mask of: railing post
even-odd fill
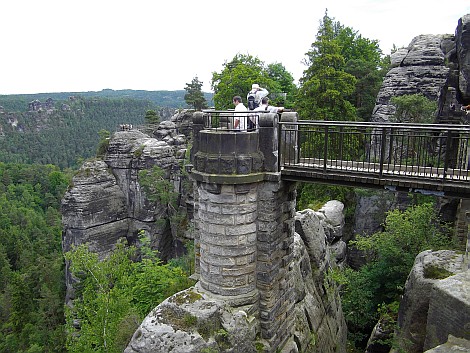
[[[390,164],[392,163],[393,147],[393,140],[394,128],[390,128],[390,133],[389,148],[388,159],[388,163]]]
[[[383,173],[384,161],[385,157],[386,141],[386,127],[382,127],[382,131],[381,148],[380,158],[379,165],[379,176],[382,177]]]
[[[341,162],[343,159],[343,147],[344,141],[343,137],[344,129],[341,125],[339,128],[339,153],[338,158]]]
[[[443,180],[444,182],[447,177],[447,171],[449,163],[450,156],[451,150],[451,131],[447,129],[446,144],[445,154],[444,161]]]
[[[324,160],[323,167],[325,173],[327,168],[328,148],[328,137],[329,131],[328,126],[325,126],[325,130],[324,145]]]

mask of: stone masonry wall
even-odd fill
[[[257,285],[260,295],[260,314],[261,336],[268,341],[271,347],[283,346],[292,329],[293,323],[292,316],[294,310],[295,296],[291,264],[293,257],[295,202],[296,198],[295,183],[277,182],[265,182],[260,185],[258,197],[258,222]]]
[[[203,289],[217,295],[238,297],[237,305],[252,304],[257,300],[257,294],[255,277],[256,261],[256,246],[257,190],[256,184],[228,185],[217,185],[200,183],[198,189],[199,196],[198,200],[199,206],[197,214],[197,221],[199,225],[200,259],[200,283]]]

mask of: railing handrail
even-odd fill
[[[284,177],[296,180],[334,180],[339,183],[369,186],[380,185],[392,185],[416,189],[444,191],[450,195],[465,194],[468,198],[470,187],[470,126],[453,124],[429,124],[364,122],[311,120],[285,121],[279,121],[278,156],[278,170]]]
[[[364,122],[342,121],[309,120],[303,120],[295,122],[287,122],[279,121],[279,125],[304,126],[326,126],[330,127],[335,126],[361,127],[380,128],[400,127],[407,128],[412,128],[418,130],[451,130],[461,132],[470,132],[470,126],[466,125],[448,124],[427,124],[409,123],[387,122]]]

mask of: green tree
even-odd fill
[[[306,63],[308,67],[304,72],[300,82],[300,87],[297,96],[297,103],[299,114],[302,119],[333,120],[356,120],[356,112],[355,108],[347,99],[354,91],[356,82],[356,78],[345,71],[345,59],[341,52],[341,48],[340,43],[336,37],[335,24],[331,18],[325,13],[319,27],[315,42],[311,44],[311,48],[307,53]]]
[[[101,129],[98,133],[98,134],[100,138],[98,146],[96,155],[98,158],[102,158],[106,154],[110,139],[110,132],[104,129]]]
[[[192,285],[186,274],[180,268],[162,264],[154,251],[150,250],[144,241],[141,251],[143,259],[139,262],[132,261],[136,254],[137,249],[133,247],[125,247],[123,243],[118,243],[114,251],[104,260],[99,260],[97,255],[89,251],[85,245],[78,246],[65,255],[70,264],[71,273],[79,280],[76,286],[76,292],[77,298],[67,312],[67,348],[69,352],[122,352],[144,316],[153,308],[169,296]],[[80,326],[78,330],[74,327],[74,320],[79,320]]]
[[[232,99],[235,95],[240,95],[244,101],[247,94],[251,89],[252,83],[257,83],[262,87],[266,87],[269,91],[273,91],[272,87],[278,87],[273,79],[268,74],[265,64],[259,59],[250,55],[237,54],[231,61],[223,64],[223,70],[219,73],[213,71],[211,85],[214,92],[214,101],[216,109],[228,109],[233,108]]]
[[[337,23],[337,34],[336,38],[340,45],[342,54],[345,59],[345,71],[356,78],[355,90],[352,94],[348,96],[348,100],[355,106],[357,113],[359,119],[365,121],[369,120],[375,105],[376,98],[385,74],[388,70],[388,66],[382,57],[382,53],[377,40],[371,40],[363,37],[356,31],[349,27],[345,27]]]
[[[199,81],[197,76],[192,79],[191,83],[186,83],[185,91],[187,92],[184,97],[186,103],[193,108],[198,111],[207,108],[207,102],[202,91],[203,82]]]
[[[10,164],[0,163],[0,352],[63,352],[65,344],[63,303],[65,294],[62,251],[61,246],[61,221],[59,209],[60,201],[70,179],[53,166]]]
[[[154,110],[147,110],[144,118],[145,118],[146,123],[151,125],[154,124],[159,124],[160,122],[160,117],[156,111]]]
[[[153,202],[164,206],[167,211],[167,219],[160,219],[160,221],[169,221],[171,227],[178,235],[185,230],[187,225],[186,213],[179,209],[177,203],[179,195],[175,190],[174,186],[165,176],[165,172],[161,167],[155,166],[149,170],[143,170],[139,172],[139,182],[143,189],[148,199]]]
[[[437,108],[437,103],[427,98],[421,94],[414,94],[410,95],[405,95],[393,97],[391,99],[391,103],[396,107],[396,111],[394,115],[394,121],[404,123],[431,123],[434,121]]]
[[[447,228],[439,222],[436,210],[432,203],[426,203],[410,207],[404,211],[396,210],[390,211],[386,218],[384,231],[368,237],[358,236],[355,245],[367,254],[368,263],[357,271],[349,270],[345,272],[345,285],[342,291],[342,304],[351,338],[357,344],[365,341],[379,316],[379,308],[382,304],[390,305],[398,301],[403,292],[405,282],[417,255],[422,251],[430,249],[435,250],[455,247],[453,243],[449,238]]]
[[[293,108],[294,102],[294,98],[297,88],[294,83],[294,79],[291,73],[287,71],[285,67],[280,63],[272,63],[267,65],[267,75],[274,81],[275,85],[271,89],[270,95],[271,100],[270,104],[278,106],[283,106],[287,108]]]

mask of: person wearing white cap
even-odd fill
[[[248,108],[249,110],[253,110],[258,107],[260,106],[262,98],[266,97],[269,93],[270,92],[266,89],[261,87],[257,84],[256,83],[252,84],[252,88],[248,94],[247,95]]]

